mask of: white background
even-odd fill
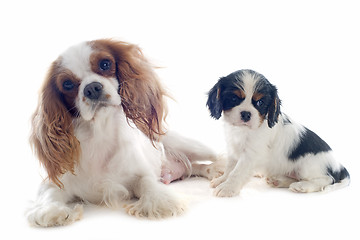
[[[129,238],[134,239],[228,239],[320,239],[359,238],[359,214],[359,130],[360,7],[356,1],[194,1],[55,1],[15,1],[0,2],[0,87],[1,178],[0,233],[2,239],[117,239]],[[177,101],[169,103],[170,114],[168,120],[170,128],[203,142],[219,153],[225,149],[221,122],[211,119],[205,106],[206,94],[219,78],[239,69],[250,68],[264,74],[279,90],[279,95],[283,102],[283,111],[316,132],[332,146],[339,161],[346,166],[352,177],[351,185],[347,188],[328,193],[296,194],[284,189],[274,189],[267,187],[263,180],[253,179],[243,190],[239,197],[224,199],[213,197],[208,181],[203,179],[191,179],[168,186],[184,196],[189,200],[189,209],[184,216],[158,221],[140,220],[126,215],[123,209],[115,211],[100,207],[87,206],[82,220],[70,226],[47,229],[29,228],[23,214],[30,200],[34,200],[43,173],[28,144],[30,128],[29,119],[37,104],[37,94],[48,67],[57,56],[68,47],[81,41],[112,37],[138,44],[155,65],[164,67],[156,71]]]

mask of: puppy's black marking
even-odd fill
[[[345,167],[341,167],[340,171],[334,171],[331,167],[327,167],[327,175],[331,176],[333,179],[333,184],[341,182],[342,180],[346,178],[350,178],[350,174],[349,173]]]
[[[330,151],[331,150],[330,146],[315,133],[310,130],[307,128],[305,128],[305,131],[301,134],[300,139],[300,141],[296,147],[290,152],[289,157],[290,160],[295,161],[301,157],[302,157],[309,153],[316,155],[317,153]]]

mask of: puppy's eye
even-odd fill
[[[75,85],[74,84],[71,80],[65,80],[62,85],[64,89],[65,90],[69,91],[73,89]]]
[[[103,71],[109,70],[111,67],[111,61],[108,59],[104,59],[100,61],[99,64],[99,68]]]
[[[237,103],[241,101],[241,100],[237,95],[233,95],[230,97],[230,101],[233,103]]]
[[[256,101],[256,106],[259,107],[263,106],[264,102],[261,98],[260,100]]]

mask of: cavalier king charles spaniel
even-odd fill
[[[185,138],[173,132],[165,132],[163,123],[167,110],[164,100],[166,93],[152,67],[136,45],[109,39],[102,39],[79,44],[68,49],[57,60],[53,62],[40,92],[38,107],[32,118],[32,133],[30,139],[34,152],[46,170],[48,177],[41,185],[37,199],[27,212],[27,218],[30,224],[44,227],[69,224],[81,218],[83,210],[82,203],[104,204],[116,208],[123,202],[133,198],[138,199],[125,207],[128,213],[139,217],[160,218],[182,214],[186,204],[172,193],[163,183],[169,183],[186,175],[200,175],[210,179],[219,174],[215,154],[208,148],[193,140]],[[202,160],[212,162],[209,164],[198,164]]]
[[[269,82],[263,75],[251,70],[240,70],[220,79],[209,92],[207,104],[213,118],[218,119],[223,115],[225,126],[225,134],[227,143],[228,161],[226,169],[222,176],[213,180],[210,186],[215,187],[214,195],[221,197],[231,197],[239,194],[241,189],[255,173],[260,173],[267,177],[267,181],[270,186],[288,188],[295,192],[314,192],[332,188],[332,184],[344,186],[349,184],[350,178],[348,171],[334,159],[331,149],[328,144],[312,131],[294,121],[280,111],[280,101],[276,87]]]

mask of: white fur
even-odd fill
[[[271,186],[278,187],[288,187],[295,192],[311,192],[324,190],[325,188],[333,183],[333,178],[325,173],[328,165],[335,170],[339,170],[341,166],[334,158],[331,151],[315,154],[308,154],[293,161],[288,158],[289,152],[299,143],[301,133],[306,130],[303,126],[291,120],[291,124],[285,124],[284,119],[289,120],[287,116],[280,114],[277,124],[271,128],[268,125],[266,119],[262,121],[258,112],[251,102],[256,81],[251,74],[246,74],[242,77],[243,83],[243,88],[246,95],[245,99],[238,105],[227,111],[223,112],[225,135],[227,143],[228,163],[224,175],[212,181],[211,186],[215,188],[214,195],[221,197],[230,197],[238,195],[243,187],[253,175],[259,172],[267,177],[267,181]],[[251,113],[251,120],[247,122],[242,121],[240,113],[243,111],[247,111]]]
[[[120,104],[120,97],[117,92],[118,84],[116,78],[105,78],[96,74],[90,70],[89,57],[92,51],[88,44],[84,43],[71,48],[61,56],[63,66],[82,80],[76,100],[76,105],[80,112],[81,117],[74,119],[73,124],[76,138],[79,140],[81,148],[81,158],[73,174],[68,172],[61,176],[61,181],[64,185],[64,189],[59,189],[55,184],[45,181],[40,188],[38,199],[27,212],[27,218],[31,225],[48,227],[49,226],[69,224],[81,218],[83,209],[81,204],[70,205],[71,202],[77,199],[96,204],[104,204],[110,207],[119,208],[124,200],[135,198],[139,200],[126,206],[127,213],[138,217],[161,218],[181,214],[186,207],[185,203],[177,197],[163,184],[159,182],[162,163],[167,161],[164,149],[168,147],[175,151],[181,152],[185,155],[189,153],[195,156],[194,160],[215,160],[215,155],[208,148],[192,140],[188,141],[177,134],[169,133],[164,138],[164,143],[158,141],[154,147],[148,137],[143,134],[131,121],[127,119]],[[107,102],[95,105],[88,99],[84,97],[83,90],[86,85],[94,81],[102,83],[104,93],[110,96]]]

